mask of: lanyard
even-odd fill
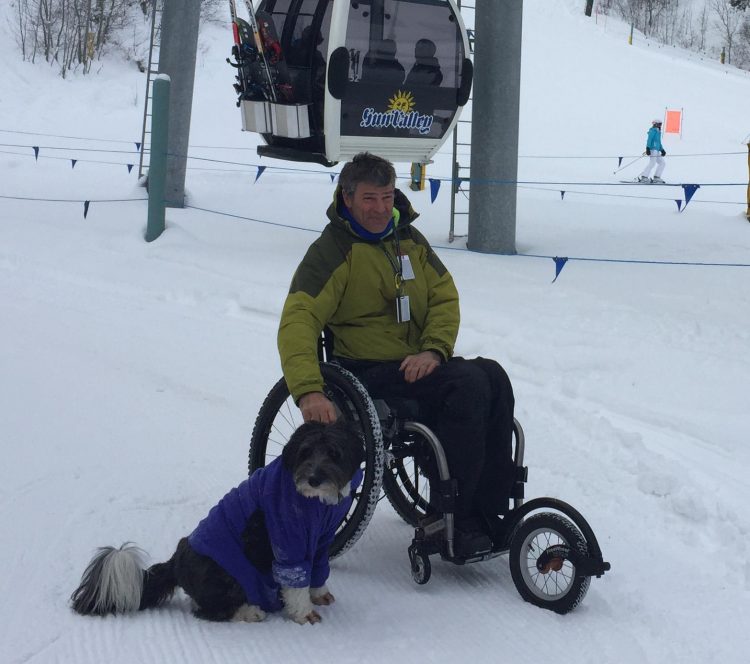
[[[387,258],[393,270],[397,296],[400,296],[402,292],[401,288],[403,280],[403,269],[399,241],[397,233],[397,228],[394,227],[393,236],[397,260],[393,258],[387,250],[385,244],[381,239],[380,246]]]

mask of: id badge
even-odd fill
[[[409,297],[410,296],[406,295],[396,297],[396,314],[398,323],[408,322],[410,319],[410,314]]]
[[[401,258],[402,280],[408,280],[415,279],[414,271],[409,258],[408,254],[406,255],[402,255]]]

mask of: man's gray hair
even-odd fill
[[[339,185],[344,193],[349,196],[353,195],[358,184],[365,183],[380,187],[395,186],[396,176],[395,170],[391,162],[383,158],[367,152],[362,152],[353,157],[343,168],[339,177]]]

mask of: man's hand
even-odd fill
[[[409,383],[413,383],[422,378],[430,374],[441,364],[442,358],[436,351],[424,351],[417,354],[407,356],[402,362],[399,370],[404,372],[404,379]]]
[[[298,404],[305,422],[316,421],[326,424],[335,422],[337,418],[337,413],[334,404],[321,392],[310,392],[301,397]]]

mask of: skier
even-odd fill
[[[653,119],[652,125],[647,134],[647,141],[645,155],[650,157],[646,166],[638,178],[636,182],[645,183],[652,183],[663,184],[664,181],[661,176],[665,167],[665,161],[663,158],[666,154],[661,142],[661,131],[662,121],[659,119]],[[650,173],[655,166],[656,168],[653,178],[649,178]]]

